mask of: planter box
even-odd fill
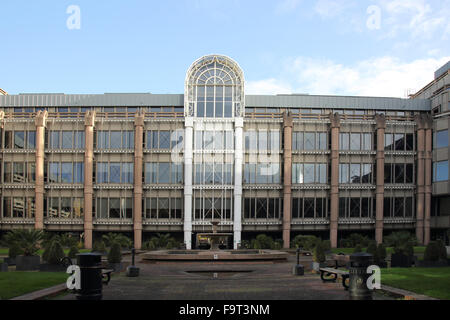
[[[416,267],[430,268],[437,267],[446,267],[448,266],[448,262],[446,260],[432,261],[421,261],[419,260],[416,265]]]
[[[414,260],[414,256],[408,256],[401,254],[397,254],[393,253],[391,256],[391,267],[409,268],[410,267],[412,266]]]
[[[0,272],[8,272],[8,263],[1,263],[0,266]]]
[[[8,264],[9,266],[13,266],[16,265],[16,258],[12,258],[6,257],[8,258],[4,258],[4,262]]]
[[[64,266],[60,265],[46,264],[48,263],[44,264],[40,264],[39,267],[39,271],[42,272],[66,272],[67,269]]]
[[[320,268],[324,268],[327,267],[327,263],[325,262],[320,263],[316,262],[312,262],[312,270],[318,273]]]
[[[121,263],[109,263],[108,266],[109,268],[115,270],[113,271],[118,273],[122,271],[123,271],[123,264]]]
[[[16,271],[35,271],[39,270],[40,260],[40,256],[17,256],[16,259]]]

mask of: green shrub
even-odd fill
[[[375,261],[380,262],[384,262],[386,258],[387,254],[385,246],[383,244],[379,244],[377,248],[377,252],[376,256],[377,260]]]
[[[246,240],[242,240],[241,243],[241,248],[246,249],[250,249],[251,247],[250,248],[250,244],[251,246],[250,241]]]
[[[61,260],[65,257],[63,249],[60,243],[61,242],[54,240],[46,251],[48,251],[48,252],[45,256],[44,260],[48,262],[50,264],[56,265],[60,264]]]
[[[42,230],[26,229],[17,229],[8,232],[4,237],[4,242],[7,243],[9,248],[13,245],[16,245],[19,249],[20,253],[26,256],[32,256],[37,255],[41,241],[43,240],[44,234]]]
[[[75,259],[77,254],[79,253],[78,247],[76,246],[72,246],[70,249],[69,254],[68,252],[68,257],[71,259]]]
[[[144,245],[144,249],[147,250],[154,250],[158,249],[158,239],[154,238],[152,238],[152,239],[145,242]]]
[[[318,241],[316,244],[316,245],[313,252],[313,261],[318,263],[322,263],[326,261],[326,258],[324,248],[322,241]]]
[[[132,247],[132,241],[128,237],[123,234],[117,233],[109,233],[107,234],[102,236],[102,238],[104,242],[107,247],[111,247],[113,243],[118,243],[123,249],[127,249]]]
[[[340,242],[340,246],[343,248],[353,248],[359,245],[363,247],[367,247],[370,241],[369,237],[362,235],[358,233],[352,233],[346,238],[341,239]]]
[[[259,243],[256,239],[252,239],[251,242],[251,248],[254,249],[262,249],[261,246],[260,241]]]
[[[254,243],[255,245],[254,249],[271,249],[273,245],[273,240],[271,237],[264,234],[261,234],[257,236]]]
[[[166,249],[170,250],[174,249],[178,249],[180,245],[180,244],[176,239],[172,238],[170,238],[167,243],[166,248]]]
[[[109,263],[120,263],[122,260],[121,246],[119,243],[115,242],[111,244],[111,247],[107,258]]]
[[[363,252],[362,246],[359,244],[357,244],[354,249],[354,252],[352,253],[359,253]]]
[[[283,248],[283,240],[279,239],[276,239],[278,240],[273,241],[271,249],[274,250],[279,250]]]
[[[375,241],[371,241],[368,246],[366,250],[366,252],[373,255],[374,259],[375,260],[376,260],[377,252],[377,245]]]
[[[320,239],[312,235],[297,235],[293,240],[293,242],[296,248],[301,248],[308,251],[312,251],[315,247],[317,243]]]
[[[327,252],[331,250],[331,241],[329,240],[324,240],[322,241],[323,243],[323,247],[326,253]]]
[[[407,231],[401,231],[397,232],[394,232],[384,238],[384,243],[386,247],[401,247],[405,244],[410,242],[413,246],[417,244],[417,240],[416,237],[409,232]]]
[[[437,242],[431,241],[427,246],[425,250],[424,256],[424,260],[427,261],[438,261],[440,256],[440,251]]]
[[[438,247],[439,253],[439,259],[444,260],[448,259],[447,258],[447,250],[444,241],[440,239],[439,238],[436,242]]]
[[[80,242],[77,243],[77,247],[79,250],[84,249],[84,243],[80,241]]]
[[[9,247],[8,253],[8,257],[12,259],[16,258],[17,256],[22,254],[22,252],[18,244],[16,243],[12,243]]]
[[[107,250],[106,251],[106,246],[104,242],[105,241],[99,240],[101,241],[94,241],[94,243],[91,252],[101,253],[105,253]]]

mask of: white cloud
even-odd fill
[[[289,94],[293,92],[290,86],[277,79],[272,78],[258,81],[247,81],[245,89],[246,94],[265,94],[269,95],[282,94]]]
[[[352,65],[343,65],[330,60],[326,60],[303,57],[299,57],[286,62],[284,71],[280,77],[257,81],[249,81],[246,90],[248,94],[262,94],[297,93],[372,96],[405,97],[407,92],[419,90],[433,79],[433,75],[436,70],[450,60],[450,56],[438,59],[434,58],[420,59],[409,62],[405,62],[393,57],[387,56],[360,61]]]

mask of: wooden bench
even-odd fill
[[[334,268],[320,268],[321,276],[321,280],[324,282],[336,282],[336,281],[340,275],[342,280],[342,284],[346,291],[350,287],[347,285],[346,280],[349,279],[349,273],[350,272],[341,270]]]

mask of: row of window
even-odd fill
[[[404,184],[404,183],[408,184],[413,183],[414,179],[414,164],[393,164],[385,163],[384,168],[384,183],[389,184],[389,183]]]
[[[161,149],[165,150],[177,148],[180,149],[183,147],[183,143],[184,131],[182,130],[177,130],[173,131],[147,131],[145,137],[144,146],[145,144],[146,149]]]
[[[133,219],[133,198],[116,198],[110,197],[112,198],[96,198],[96,217],[99,219]]]
[[[280,137],[280,131],[276,130],[250,130],[244,132],[245,148],[246,151],[279,151],[281,142]]]
[[[200,164],[195,164],[194,175],[194,183],[200,185],[208,185],[212,184],[217,185],[233,185],[233,171],[234,165],[230,163],[202,163]]]
[[[233,115],[233,86],[214,86],[197,86],[197,117],[218,118],[231,118]]]
[[[85,131],[50,131],[46,133],[48,138],[46,141],[47,143],[46,148],[51,149],[66,149],[85,150]]]
[[[34,162],[4,162],[3,181],[5,183],[34,183],[36,179],[36,175],[35,164]]]
[[[372,140],[374,135],[370,133],[340,133],[339,138],[339,142],[340,150],[361,151],[359,150],[368,151],[373,150],[373,145]]]
[[[48,197],[46,203],[44,200],[44,213],[45,217],[49,218],[68,219],[82,219],[84,216],[84,198],[60,197]]]
[[[101,184],[105,184],[109,183],[116,184],[134,184],[134,163],[106,162],[97,162],[96,169],[96,183]]]
[[[3,212],[2,216],[5,218],[34,218],[35,214],[35,197],[3,197]]]
[[[49,162],[48,167],[48,182],[51,183],[77,184],[84,184],[84,162]]]
[[[97,144],[93,147],[98,150],[107,149],[130,149],[128,150],[134,149],[134,131],[95,131],[96,137],[94,140]]]
[[[244,219],[280,219],[283,214],[283,199],[279,198],[244,198]]]
[[[384,197],[384,206],[383,210],[384,214],[384,217],[388,218],[392,218],[413,217],[414,215],[414,210],[413,197]]]
[[[195,198],[193,211],[195,220],[209,220],[211,219],[230,220],[233,218],[232,213],[232,198],[221,198],[223,197],[213,198],[206,197],[204,198]]]
[[[328,132],[293,132],[292,137],[292,150],[328,150],[329,147],[328,142]]]
[[[329,200],[326,198],[292,198],[292,219],[315,218],[324,218],[328,217],[329,204]]]
[[[413,151],[414,149],[414,134],[410,133],[404,134],[406,133],[385,133],[385,142],[384,146],[386,151]]]
[[[375,199],[366,197],[348,198],[341,198],[339,200],[339,217],[344,218],[358,218],[363,217],[367,218],[373,216],[374,209]]]
[[[311,184],[316,183],[325,184],[328,182],[327,173],[327,169],[328,165],[320,163],[313,163],[309,164],[305,163],[294,163],[292,166],[292,184]]]
[[[35,149],[36,145],[36,131],[5,131],[4,140],[2,147],[5,149]]]
[[[183,202],[182,198],[146,198],[144,206],[144,219],[183,219]]]
[[[248,184],[277,184],[281,183],[281,167],[279,163],[266,164],[258,163],[259,164],[251,163],[245,163],[244,168],[244,178],[243,183]]]
[[[339,183],[344,184],[362,184],[364,183],[371,184],[373,181],[372,169],[373,165],[366,163],[361,164],[359,163],[339,163]]]
[[[183,169],[183,164],[179,163],[160,162],[156,163],[145,163],[145,184],[181,184],[184,182]]]
[[[233,131],[229,131],[195,131],[194,136],[194,150],[234,150],[234,135]]]

